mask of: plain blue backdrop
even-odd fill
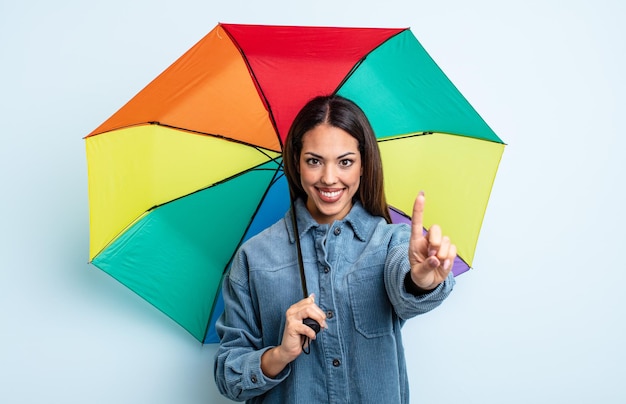
[[[453,295],[437,310],[408,323],[404,330],[413,403],[626,403],[623,381],[626,355],[624,269],[624,140],[626,4],[620,0],[556,1],[443,0],[439,1],[386,0],[296,2],[287,0],[245,1],[20,1],[0,0],[0,230],[0,403],[222,403],[212,377],[214,346],[203,346],[164,315],[88,263],[88,203],[84,137],[220,22],[303,25],[410,27],[422,44],[498,135],[508,143],[493,190],[472,271],[460,276]]]

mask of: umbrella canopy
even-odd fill
[[[111,275],[187,329],[200,342],[217,342],[212,326],[223,308],[220,298],[220,282],[240,244],[283,216],[289,207],[289,188],[282,172],[281,149],[290,124],[301,107],[314,96],[337,93],[356,102],[369,117],[379,142],[384,166],[386,194],[395,221],[407,221],[417,192],[424,189],[429,200],[423,224],[439,223],[458,247],[459,258],[454,267],[455,276],[471,267],[478,236],[504,144],[432,60],[409,29],[304,27],[220,24],[101,125],[86,136],[90,214],[90,262]]]

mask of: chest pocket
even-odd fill
[[[382,268],[378,267],[361,268],[355,271],[348,276],[350,301],[356,329],[362,335],[367,338],[373,338],[388,335],[393,332],[393,320],[392,307],[387,295],[384,283],[383,272]]]

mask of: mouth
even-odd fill
[[[340,199],[344,191],[344,189],[340,189],[328,190],[320,189],[318,188],[317,190],[320,197],[322,201],[329,203],[335,202]]]

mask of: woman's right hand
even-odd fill
[[[311,340],[316,339],[316,334],[314,330],[302,322],[306,318],[310,318],[318,322],[322,328],[327,328],[326,321],[326,315],[315,303],[315,297],[312,293],[309,297],[301,300],[290,307],[286,312],[286,321],[281,344],[265,352],[261,359],[261,367],[265,375],[269,377],[274,377],[284,369],[287,365],[298,357],[303,351],[303,338],[306,337]]]

